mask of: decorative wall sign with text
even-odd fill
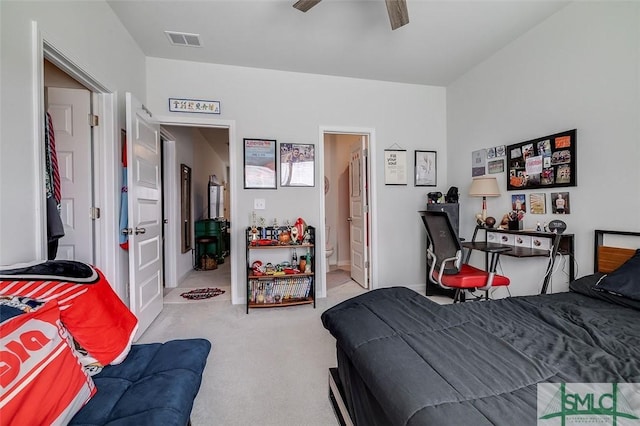
[[[388,149],[384,151],[384,163],[385,185],[407,185],[407,169],[406,150],[396,150]]]
[[[174,112],[186,112],[195,113],[216,114],[220,114],[220,101],[214,101],[190,99],[185,99],[169,98],[169,111]]]

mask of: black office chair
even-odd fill
[[[438,211],[422,211],[420,213],[427,232],[428,240],[427,257],[428,277],[430,281],[445,289],[455,290],[454,303],[464,301],[465,290],[485,290],[485,298],[488,299],[488,290],[493,287],[502,286],[508,286],[510,282],[509,278],[496,273],[500,253],[510,250],[507,248],[497,248],[491,252],[491,259],[487,272],[463,262],[463,248],[459,239],[455,232],[446,212]]]

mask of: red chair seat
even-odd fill
[[[482,287],[486,285],[489,273],[483,270],[467,264],[463,264],[459,273],[452,275],[442,275],[442,283],[446,286],[450,287],[466,289]],[[492,286],[504,286],[509,285],[510,281],[508,277],[496,274],[493,280]],[[437,271],[434,271],[433,278],[437,283],[438,277]]]

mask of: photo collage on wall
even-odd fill
[[[576,186],[576,129],[525,142],[507,146],[507,161],[509,174],[507,190],[562,187],[567,186]]]

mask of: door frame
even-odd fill
[[[232,160],[237,157],[236,130],[235,120],[225,120],[213,118],[201,117],[163,116],[157,115],[156,119],[159,123],[161,127],[166,126],[201,127],[222,128],[227,128],[229,135],[229,144],[230,172],[229,177],[230,219],[229,232],[233,235],[234,230],[240,221],[237,205],[237,183],[232,174],[236,171]],[[235,289],[240,279],[238,271],[235,264],[234,256],[229,256],[231,275],[231,300],[232,304],[236,304],[245,303],[244,299],[240,299]],[[169,223],[166,232],[173,234],[172,223],[174,227],[179,218],[175,209],[170,209],[169,213],[176,216],[165,217]],[[241,253],[243,249],[238,238],[230,238],[230,249],[231,253]],[[178,250],[176,238],[173,238],[169,240],[165,240],[167,252],[173,253]],[[163,153],[167,158],[163,158],[163,162],[168,161],[175,164],[176,149]],[[170,190],[177,191],[179,187],[176,182],[168,183],[164,180],[163,187],[168,184]]]
[[[121,267],[118,239],[119,226],[118,221],[120,187],[112,182],[119,182],[119,144],[111,142],[120,140],[117,122],[117,97],[114,92],[75,63],[50,41],[40,30],[36,21],[32,21],[32,33],[35,44],[33,51],[34,110],[35,122],[40,124],[36,130],[35,142],[39,147],[44,138],[44,124],[42,118],[45,110],[44,99],[44,59],[48,60],[90,90],[93,114],[100,116],[100,125],[92,128],[92,135],[94,142],[93,163],[94,182],[93,189],[95,207],[100,208],[101,216],[94,224],[95,230],[94,236],[95,264],[103,273],[119,296],[128,303],[128,292],[126,283],[119,279]],[[41,189],[36,205],[41,212],[45,212],[44,171],[44,151],[36,147],[36,162],[40,175]],[[41,213],[37,233],[41,242],[39,257],[43,262],[47,258],[46,217]]]
[[[375,128],[340,126],[319,126],[319,143],[316,152],[319,163],[319,170],[324,173],[325,162],[324,155],[324,140],[325,134],[344,134],[367,135],[369,140],[368,153],[368,165],[366,178],[368,183],[367,202],[369,207],[367,229],[369,240],[367,245],[369,264],[369,290],[377,289],[378,263],[378,249],[375,243],[378,239],[377,215],[373,214],[377,209],[377,186],[375,177],[377,172],[376,165],[376,135]],[[321,226],[316,233],[317,246],[321,247],[321,258],[323,260],[325,243],[325,195],[323,190],[318,191],[320,208],[320,222]],[[320,284],[318,297],[326,297],[326,279],[325,262],[315,262],[321,265],[321,273],[315,275]]]

